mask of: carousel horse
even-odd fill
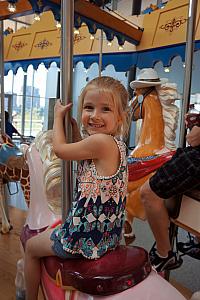
[[[2,224],[1,233],[7,233],[11,229],[11,225],[10,225],[6,215],[4,207],[5,200],[4,184],[11,182],[16,182],[20,181],[22,189],[24,193],[25,199],[28,206],[30,195],[30,181],[28,165],[27,166],[26,160],[23,154],[7,135],[1,134],[0,137],[0,207],[2,218]]]
[[[141,131],[137,145],[128,158],[129,177],[127,202],[126,207],[126,219],[124,229],[124,235],[126,244],[132,243],[135,238],[132,227],[133,219],[138,218],[142,220],[146,218],[143,206],[140,200],[140,188],[144,182],[150,178],[154,173],[154,171],[171,158],[175,151],[175,141],[178,118],[178,107],[174,104],[174,100],[181,99],[177,92],[176,84],[170,83],[166,83],[159,86],[151,88],[148,95],[140,95],[135,97],[132,101],[132,115],[133,121],[137,121],[138,119],[142,119]]]
[[[63,260],[57,257],[48,257],[41,259],[41,267],[42,275],[41,284],[44,296],[46,300],[62,300],[66,299],[89,300],[115,300],[123,298],[127,300],[136,299],[144,300],[148,298],[150,300],[168,300],[170,296],[174,300],[184,300],[185,298],[163,278],[151,269],[147,251],[140,247],[122,246],[106,254],[101,258],[97,260],[88,260],[84,258],[73,260]],[[27,219],[21,234],[21,241],[24,249],[29,238],[44,230],[49,226],[56,226],[60,221],[60,210],[57,209],[60,205],[61,161],[53,154],[51,130],[38,136],[33,144],[32,143],[27,152],[27,160],[29,165],[30,177],[30,204]],[[19,285],[21,285],[21,292],[18,297],[25,295],[24,291],[25,287],[23,280],[23,260],[18,261],[18,272],[16,278],[16,283],[19,292]],[[123,264],[118,263],[123,260]],[[53,211],[56,207],[56,213]]]

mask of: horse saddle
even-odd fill
[[[84,258],[80,258],[65,260],[63,260],[57,257],[46,257],[42,259],[42,264],[51,280],[63,289],[67,289],[71,288],[76,289],[85,293],[96,295],[112,295],[123,291],[134,286],[144,280],[151,272],[151,267],[148,254],[146,250],[140,247],[122,246],[118,246],[115,250],[107,253],[102,257],[96,260],[91,260]],[[38,230],[30,230],[26,224],[21,234],[21,241],[24,248],[27,239],[44,230],[45,228]]]
[[[133,157],[129,156],[128,159],[128,170],[129,176],[128,180],[131,181],[136,181],[144,177],[153,172],[160,167],[166,162],[171,159],[175,151],[169,151],[167,152],[162,154],[149,156],[145,157]]]
[[[109,252],[102,257],[96,260],[89,260],[84,258],[67,260],[63,260],[57,257],[45,257],[42,261],[47,273],[54,282],[63,289],[65,289],[70,286],[80,291],[88,294],[104,296],[119,293],[141,282],[148,276],[151,271],[151,266],[149,260],[148,254],[142,247],[118,246],[115,250]]]

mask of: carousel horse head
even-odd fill
[[[130,83],[130,86],[135,89],[136,95],[131,102],[132,111],[131,112],[133,121],[137,121],[138,119],[142,119],[140,134],[136,147],[130,155],[136,157],[140,157],[152,155],[162,152],[166,152],[170,150],[175,150],[175,132],[177,127],[178,117],[178,108],[174,103],[176,99],[180,99],[177,89],[176,84],[168,83],[166,79],[160,80],[155,70],[151,69],[143,69],[140,73],[138,79]]]
[[[2,202],[5,198],[3,184],[11,182],[15,182],[20,181],[21,185],[27,204],[29,203],[30,195],[30,181],[28,165],[27,165],[25,157],[23,153],[12,141],[9,136],[1,133],[0,138],[0,201],[2,216],[3,216],[2,221],[2,232],[5,233],[9,231],[10,225],[7,219]]]
[[[43,181],[45,192],[47,196],[47,200],[50,208],[55,214],[60,214],[61,212],[61,159],[59,159],[56,155],[53,150],[52,131],[53,130],[47,130],[49,131],[42,132],[37,135],[35,139],[35,145],[38,152],[39,152],[42,163],[43,173]]]
[[[30,204],[25,225],[27,225],[29,229],[39,231],[37,230],[42,230],[53,223],[58,219],[60,219],[61,211],[61,160],[57,158],[53,150],[52,139],[52,130],[47,130],[49,131],[40,132],[36,137],[34,141],[28,149],[27,154],[27,162],[29,166],[30,180],[30,187],[31,191],[30,198]]]
[[[176,131],[178,119],[178,107],[174,104],[175,100],[180,99],[176,84],[167,82],[167,80],[160,80],[155,70],[151,69],[145,69],[140,72],[138,79],[130,83],[130,86],[135,89],[136,95],[130,103],[132,119],[134,121],[141,119],[140,128],[138,135],[138,141],[136,146],[128,158],[129,177],[127,206],[126,207],[128,227],[132,223],[134,216],[144,220],[146,218],[145,215],[143,206],[140,200],[140,188],[144,182],[152,176],[154,171],[158,168],[165,162],[171,158],[175,151],[176,147],[175,145]]]

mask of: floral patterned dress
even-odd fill
[[[69,214],[66,219],[65,223],[59,228],[55,229],[55,233],[62,244],[65,251],[75,254],[80,254],[89,259],[96,259],[100,257],[108,251],[116,248],[120,240],[125,217],[125,209],[128,177],[126,153],[126,147],[124,143],[114,138],[118,146],[121,158],[119,167],[116,173],[111,176],[98,176],[96,168],[93,160],[85,160],[80,162],[78,166],[77,183],[77,192]]]

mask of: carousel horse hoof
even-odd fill
[[[127,246],[132,243],[135,239],[136,238],[134,233],[133,232],[131,224],[126,220],[124,224],[124,231],[123,235],[124,235],[125,242]]]
[[[16,293],[16,300],[25,300],[26,299],[25,294],[25,290],[17,290]]]
[[[199,300],[200,298],[200,291],[196,291],[198,292],[193,293],[191,298],[189,299],[192,300]]]
[[[124,246],[118,246],[114,251],[110,251],[100,258],[96,260],[91,260],[83,258],[70,260],[64,260],[64,261],[57,257],[46,257],[42,259],[42,272],[47,275],[42,277],[45,283],[45,276],[46,278],[46,283],[48,278],[63,290],[71,287],[77,290],[88,294],[106,296],[122,292],[136,285],[145,279],[151,273],[151,266],[148,254],[145,249],[140,247]]]
[[[6,228],[2,228],[0,232],[2,234],[6,234],[10,232],[13,228],[13,227],[11,224],[8,229],[6,226]]]

